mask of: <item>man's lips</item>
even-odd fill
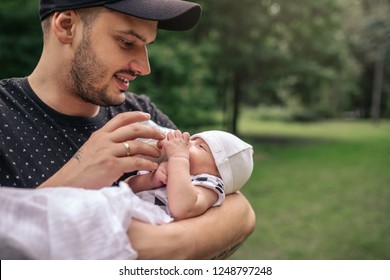
[[[127,89],[129,86],[130,81],[131,81],[135,80],[136,76],[136,75],[127,74],[123,73],[118,73],[113,76],[115,77],[120,90],[123,91],[127,90]]]

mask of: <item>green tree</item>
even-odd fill
[[[322,1],[300,0],[234,0],[214,1],[198,0],[203,6],[203,15],[198,27],[191,31],[175,33],[160,30],[157,42],[149,47],[152,74],[138,79],[131,86],[130,91],[146,94],[183,129],[191,128],[216,122],[215,111],[219,110],[223,112],[226,127],[234,133],[238,132],[237,123],[241,106],[276,105],[295,108],[297,117],[304,118],[315,116],[337,116],[343,111],[352,109],[362,103],[366,104],[364,85],[373,80],[362,77],[360,85],[357,81],[362,66],[365,74],[375,68],[356,50],[356,58],[351,55],[350,42],[361,42],[360,37],[345,32],[351,29],[345,23],[351,11],[356,11],[362,0],[330,0]],[[3,0],[0,9],[0,53],[1,77],[17,76],[29,74],[39,58],[42,45],[42,38],[38,16],[38,1]],[[390,91],[390,85],[383,78],[383,92]],[[360,60],[361,64],[356,64],[356,59]],[[384,67],[384,76],[388,73]],[[386,103],[383,98],[382,107]]]
[[[223,1],[204,1],[204,17],[197,32],[199,37],[208,42],[216,45],[217,53],[210,58],[210,64],[214,71],[214,85],[220,93],[220,97],[225,100],[225,110],[231,131],[237,132],[236,122],[239,116],[239,109],[242,102],[253,104],[266,103],[288,105],[293,99],[308,111],[330,115],[335,115],[348,105],[348,96],[355,93],[356,89],[354,83],[358,70],[349,51],[347,41],[343,34],[343,14],[345,7],[342,2],[336,0],[318,1],[302,0],[298,1],[280,0],[244,0],[238,1],[227,0]]]
[[[0,7],[0,78],[6,78],[14,76],[23,76],[29,74],[33,69],[39,58],[42,47],[42,34],[38,14],[38,1],[10,0],[2,0]]]
[[[181,129],[193,129],[203,125],[209,125],[216,122],[215,116],[212,112],[217,109],[217,99],[209,80],[212,75],[212,70],[209,66],[209,52],[212,52],[212,48],[206,43],[202,44],[197,43],[193,33],[189,32],[181,33],[174,33],[160,30],[158,38],[154,44],[149,47],[149,54],[152,73],[148,76],[138,78],[136,82],[132,84],[130,90],[138,93],[142,93],[150,96],[163,112],[167,114]]]
[[[348,28],[350,35],[350,40],[364,70],[362,78],[362,84],[367,86],[366,101],[363,94],[360,98],[363,106],[368,113],[369,110],[371,118],[374,122],[378,122],[381,114],[381,109],[386,112],[386,103],[382,101],[388,91],[389,82],[386,78],[390,72],[388,69],[386,73],[386,60],[389,60],[390,37],[390,1],[386,0],[362,0],[356,8],[358,11],[355,18],[349,24]],[[356,24],[356,18],[358,18],[358,24]]]

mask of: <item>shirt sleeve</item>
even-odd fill
[[[192,176],[192,183],[197,186],[201,186],[212,190],[218,195],[218,199],[217,200],[214,204],[213,206],[216,206],[221,205],[225,198],[225,189],[223,181],[218,177],[208,174],[202,174],[198,175]]]
[[[131,196],[129,196],[129,190],[126,186],[106,188],[99,190],[87,190],[72,188],[50,188],[33,190],[29,189],[0,188],[0,259],[6,259],[137,259],[137,253],[132,247],[127,235],[127,230],[131,222]]]

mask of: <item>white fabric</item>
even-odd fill
[[[0,187],[0,259],[137,259],[137,253],[132,247],[126,234],[131,222],[132,217],[149,223],[162,224],[171,220],[161,209],[160,216],[150,210],[158,207],[142,201],[135,195],[125,183],[121,183],[119,187],[109,187],[98,190],[88,190],[62,187],[41,189],[21,189]]]
[[[168,199],[166,187],[162,187],[154,189],[145,191],[137,192],[136,194],[141,200],[154,205],[158,207],[159,209],[164,211],[167,214],[171,216],[168,205]]]

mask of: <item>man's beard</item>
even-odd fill
[[[96,55],[91,46],[88,34],[84,34],[83,40],[77,48],[74,58],[73,58],[70,72],[70,76],[72,83],[73,94],[85,102],[101,106],[106,106],[119,105],[123,103],[123,100],[115,100],[114,98],[110,98],[108,91],[108,84],[101,87],[97,87],[94,85],[101,82],[107,75],[108,70]]]

